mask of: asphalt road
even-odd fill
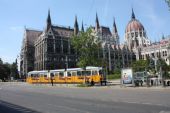
[[[23,83],[4,83],[0,85],[0,113],[170,113],[170,89],[148,89],[126,88],[105,87],[89,88],[62,87],[43,86],[39,85],[30,85]]]

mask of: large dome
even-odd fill
[[[131,49],[135,49],[140,46],[140,47],[144,47],[148,45],[150,45],[150,41],[147,37],[146,32],[143,25],[140,23],[140,21],[135,18],[135,15],[132,8],[132,14],[131,19],[127,25],[125,31],[125,38],[129,48]]]
[[[136,31],[134,32],[143,31],[144,31],[144,27],[143,26],[135,17],[135,15],[133,9],[132,10],[132,14],[131,19],[128,24],[125,31],[127,33]]]
[[[129,32],[138,31],[139,29],[139,31],[143,30],[144,32],[144,27],[143,26],[138,20],[134,19],[132,19],[128,24],[126,28],[126,33]]]

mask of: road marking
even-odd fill
[[[170,113],[170,111],[161,111],[158,113]]]
[[[143,105],[155,105],[155,106],[164,106],[164,107],[169,107],[168,105],[163,105],[163,104],[153,104],[153,103],[147,103],[147,102],[135,102],[135,101],[121,101],[121,100],[114,100],[112,99],[113,102],[122,102],[122,103],[129,103],[129,104],[143,104]],[[167,113],[170,113],[170,112],[167,112]],[[164,113],[164,112],[163,112]],[[165,112],[166,113],[166,112]]]

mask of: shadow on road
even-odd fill
[[[13,104],[3,101],[0,100],[0,113],[40,113],[40,112],[35,111],[28,108],[27,108]]]

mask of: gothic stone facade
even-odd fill
[[[116,69],[125,68],[129,67],[133,60],[135,60],[135,58],[133,52],[124,44],[120,44],[119,37],[116,24],[114,19],[113,25],[113,29],[112,32],[111,32],[109,27],[101,26],[100,27],[99,20],[97,14],[96,15],[96,24],[94,28],[94,33],[99,40],[101,40],[102,44],[102,46],[103,50],[101,54],[102,54],[103,59],[105,59],[107,63],[107,67],[109,71],[112,71]]]
[[[34,59],[35,61],[34,57],[35,49],[34,43],[35,41],[42,32],[40,31],[35,30],[25,29],[24,36],[21,49],[20,58],[20,73],[21,75],[25,75],[30,71],[34,70]]]
[[[166,39],[163,35],[163,37],[159,42],[151,43],[152,42],[148,39],[144,26],[139,22],[141,21],[137,20],[133,11],[133,8],[132,10],[132,14],[131,19],[128,24],[125,31],[125,37],[126,43],[129,49],[133,51],[135,55],[137,61],[138,60],[142,59],[145,60],[148,58],[152,58],[154,60],[158,60],[158,58],[162,58],[169,66],[170,64],[170,59],[169,61],[170,53],[170,36],[167,36]]]
[[[20,53],[21,58],[20,65],[21,75],[26,75],[29,71],[36,70],[47,70],[64,68],[69,67],[67,68],[72,67],[72,68],[76,66],[76,60],[77,58],[75,53],[70,43],[70,38],[74,33],[78,31],[78,29],[73,29],[69,27],[56,26],[52,25],[51,21],[50,12],[49,13],[47,19],[46,28],[42,31],[32,30],[25,28],[24,38],[23,41],[21,51],[21,55]]]
[[[147,47],[141,48],[140,55],[140,59],[144,59],[145,60],[149,57],[153,58],[155,60],[159,59],[157,58],[162,58],[169,66],[170,64],[170,36],[168,36],[162,39],[161,40],[161,41],[153,43],[149,46]]]
[[[73,34],[74,30],[70,28],[61,27],[57,26],[51,26],[48,30],[42,33],[35,42],[35,63],[34,61],[35,70],[45,70],[58,69],[65,68],[66,64],[68,67],[75,67],[76,65],[76,57],[73,49],[71,46],[70,42],[70,38]]]
[[[45,70],[58,69],[68,67],[76,67],[76,65],[78,57],[75,52],[70,43],[70,39],[73,34],[78,36],[79,30],[79,25],[78,27],[77,17],[75,18],[74,29],[67,27],[56,26],[52,25],[50,14],[50,12],[49,11],[46,24],[46,28],[42,31],[31,30],[25,29],[24,40],[22,45],[23,45],[21,52],[21,67],[20,65],[22,75],[26,75],[29,71],[36,70]],[[118,68],[118,69],[129,66],[133,59],[133,52],[129,50],[127,46],[125,45],[120,45],[119,40],[119,36],[117,30],[115,21],[114,20],[113,27],[113,32],[110,31],[110,28],[102,26],[100,26],[97,14],[96,15],[96,24],[94,28],[93,26],[94,35],[102,41],[102,44],[103,50],[100,54],[100,56],[104,58],[107,63],[107,68],[111,71]],[[82,23],[82,26],[81,31],[85,31]],[[26,43],[28,39],[31,44]]]
[[[75,18],[74,29],[69,27],[54,26],[51,21],[50,12],[48,14],[45,30],[41,31],[25,29],[24,37],[22,46],[21,51],[21,74],[26,75],[29,71],[36,70],[46,70],[75,67],[77,62],[78,57],[75,52],[70,43],[70,39],[72,35],[78,35],[80,31],[78,26],[77,17]],[[130,67],[130,65],[133,60],[146,59],[148,56],[156,59],[158,55],[165,59],[165,61],[170,65],[169,59],[170,51],[169,46],[170,42],[169,38],[165,40],[165,39],[157,43],[151,43],[146,34],[144,27],[140,22],[140,21],[136,19],[135,15],[132,8],[132,14],[131,19],[127,25],[125,32],[125,44],[120,44],[118,32],[115,21],[115,19],[113,23],[113,28],[112,33],[109,27],[104,27],[99,24],[99,19],[96,13],[96,17],[95,26],[91,28],[93,28],[93,34],[102,42],[102,46],[103,50],[100,52],[100,56],[107,62],[107,67],[109,71],[114,71],[112,70],[123,68]],[[83,22],[81,31],[84,31]]]

